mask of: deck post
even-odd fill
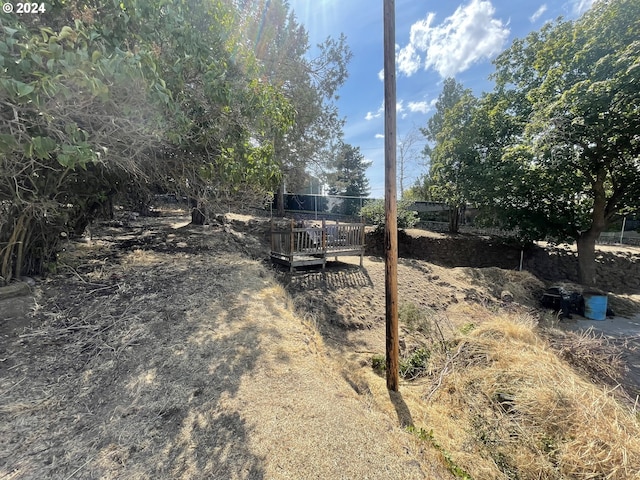
[[[272,253],[275,249],[274,228],[274,222],[272,217],[271,219],[270,226],[270,231],[271,251]]]
[[[363,259],[365,248],[365,238],[366,240],[365,233],[365,226],[364,219],[365,218],[361,217],[361,227],[360,225],[361,233],[361,240],[360,244],[362,251],[361,249],[360,262],[360,267],[363,267]]]
[[[336,234],[338,238],[338,242],[340,241],[339,239],[340,237],[339,222],[340,221],[336,220]],[[335,255],[335,259],[336,263],[338,261],[338,257],[336,256]]]
[[[327,242],[327,237],[326,222],[324,218],[322,220],[321,245],[323,256],[326,256]]]
[[[322,267],[322,271],[324,272],[326,268],[326,252],[327,248],[326,243],[327,243],[326,222],[325,218],[322,219],[321,240],[322,256],[323,260]]]
[[[294,220],[292,217],[290,225],[290,258],[289,256],[290,262],[290,272],[293,272],[294,268],[293,266],[294,260],[294,248],[295,244],[294,239]]]

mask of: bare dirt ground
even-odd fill
[[[357,479],[465,478],[512,478],[508,459],[481,451],[466,439],[458,446],[439,419],[432,398],[453,396],[456,388],[442,373],[466,354],[462,342],[446,367],[412,381],[403,380],[399,394],[386,391],[384,376],[372,369],[372,358],[384,353],[384,264],[381,258],[366,257],[363,270],[348,261],[331,264],[326,272],[304,271],[291,275],[269,265],[264,223],[248,217],[228,216],[228,224],[201,228],[186,226],[186,217],[167,216],[96,229],[93,241],[67,244],[57,273],[38,280],[32,296],[0,302],[0,479],[72,478]],[[427,336],[447,345],[458,332],[474,330],[497,315],[526,315],[534,311],[544,284],[528,273],[495,269],[443,268],[420,260],[399,260],[400,307],[406,320],[419,309],[431,330],[418,332],[408,321],[401,325],[401,353],[409,356]],[[616,371],[602,371],[585,359],[597,350],[614,365],[620,359],[620,351],[584,340],[585,355],[563,354],[590,381],[607,382]],[[634,466],[640,466],[640,450],[631,445],[627,463],[610,476],[578,476],[574,478],[634,478]],[[634,378],[622,375],[620,403],[633,398]],[[559,356],[568,344],[561,334],[551,334]],[[640,298],[624,298],[627,309],[640,306]],[[549,314],[546,322],[555,328],[559,323]],[[419,428],[419,435],[407,431],[407,425]],[[571,478],[560,474],[534,478]],[[561,472],[562,461],[548,470]],[[465,365],[478,365],[473,354]]]
[[[68,244],[58,273],[37,284],[30,316],[23,318],[2,305],[0,400],[0,479],[80,478],[241,478],[441,478],[442,464],[427,454],[417,440],[347,383],[315,328],[294,316],[288,296],[265,266],[263,245],[241,233],[216,227],[201,229],[171,228],[171,218],[106,230],[88,244]]]

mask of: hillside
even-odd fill
[[[56,273],[37,281],[31,297],[3,301],[0,328],[0,453],[0,479],[51,478],[391,478],[556,478],[633,478],[640,469],[640,426],[631,395],[633,384],[612,388],[619,381],[626,383],[620,349],[605,341],[554,329],[540,330],[532,314],[543,283],[528,273],[496,269],[448,268],[414,259],[401,260],[399,268],[403,355],[409,359],[422,349],[429,361],[415,364],[415,380],[403,380],[399,395],[386,392],[384,374],[371,367],[384,351],[384,265],[381,257],[367,256],[364,270],[349,264],[332,264],[325,275],[311,271],[291,276],[268,264],[264,222],[234,215],[223,224],[197,228],[188,226],[184,217],[166,215],[96,227],[91,241],[67,243]],[[566,355],[578,345],[582,355]],[[550,315],[546,324],[558,326]]]

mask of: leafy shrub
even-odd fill
[[[374,355],[371,360],[372,362],[372,367],[377,373],[381,373],[385,371],[386,369],[386,357],[383,355]]]
[[[429,360],[431,354],[429,350],[425,348],[418,348],[409,356],[401,360],[399,368],[399,372],[402,377],[409,380],[417,378],[426,374]]]
[[[373,224],[377,230],[383,230],[385,225],[385,204],[384,200],[375,200],[366,204],[360,211],[360,215],[369,223]],[[409,209],[410,206],[413,202],[406,200],[401,200],[397,205],[397,225],[399,229],[404,229],[411,228],[416,225],[419,219],[417,214],[418,213]]]

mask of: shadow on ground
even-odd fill
[[[3,399],[0,409],[0,477],[21,478],[225,478],[260,479],[264,477],[263,460],[248,448],[249,431],[239,412],[223,408],[226,400],[234,397],[244,376],[252,372],[263,353],[256,329],[247,326],[243,304],[243,282],[233,264],[233,252],[224,260],[207,254],[163,253],[119,249],[107,264],[87,253],[80,264],[70,264],[72,271],[62,271],[44,291],[31,326],[18,334],[0,336],[0,351],[4,352],[0,383]]]

